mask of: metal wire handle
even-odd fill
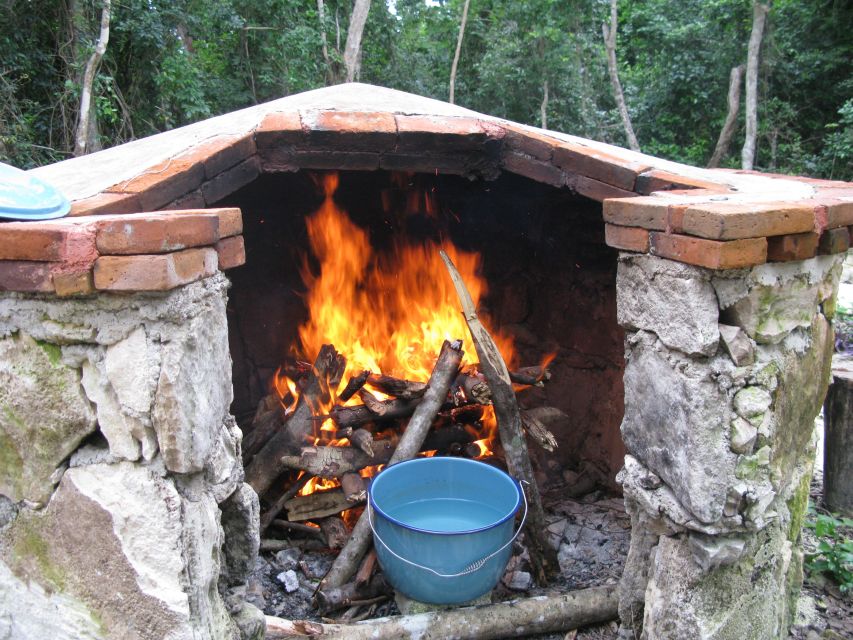
[[[459,577],[473,573],[477,571],[484,566],[487,561],[494,557],[508,547],[518,536],[524,525],[528,511],[528,505],[524,489],[521,485],[524,481],[519,482],[519,491],[522,497],[524,505],[524,513],[520,524],[511,539],[495,551],[490,554],[471,563],[464,568],[461,572],[450,574],[443,574],[431,568],[412,561],[399,555],[384,542],[378,534],[374,526],[372,515],[373,510],[372,497],[368,491],[368,504],[367,508],[369,524],[374,537],[388,552],[398,559],[412,566],[428,571],[441,578],[448,578]]]

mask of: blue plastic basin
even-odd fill
[[[503,573],[511,555],[511,542],[514,537],[514,516],[522,503],[523,495],[518,483],[503,471],[480,462],[462,458],[432,457],[407,461],[386,468],[374,478],[369,489],[369,506],[377,557],[390,584],[408,597],[422,602],[438,604],[457,604],[472,600],[492,590]]]

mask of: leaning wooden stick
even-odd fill
[[[461,340],[451,342],[445,341],[442,347],[429,381],[428,388],[408,423],[404,432],[388,464],[390,465],[413,458],[419,451],[435,417],[446,398],[451,383],[457,375],[463,354]],[[365,510],[359,518],[353,530],[349,541],[336,558],[330,570],[321,583],[321,589],[328,589],[342,586],[355,572],[371,541],[371,533],[369,521]]]
[[[550,545],[547,535],[547,526],[539,492],[535,479],[522,429],[521,417],[506,365],[493,339],[477,317],[475,306],[461,275],[445,252],[439,252],[449,272],[461,303],[464,317],[471,333],[480,362],[480,368],[490,388],[500,436],[508,469],[511,475],[525,483],[529,506],[526,530],[531,561],[539,584],[545,585],[549,577],[555,575],[558,569],[556,550]]]

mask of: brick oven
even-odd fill
[[[317,176],[338,172],[337,199],[378,244],[390,233],[441,237],[480,255],[488,292],[482,301],[492,322],[513,339],[522,360],[530,364],[553,352],[552,383],[519,398],[558,408],[565,418],[552,426],[559,448],[539,461],[542,471],[593,469],[600,484],[624,495],[632,541],[617,593],[623,638],[785,638],[802,578],[800,533],[814,457],[814,425],[829,377],[834,303],[853,218],[853,186],[844,183],[684,166],[614,147],[506,121],[389,89],[350,84],[300,94],[33,171],[72,199],[71,216],[55,221],[0,224],[0,636],[20,638],[254,638],[264,623],[241,590],[258,554],[259,498],[244,480],[239,419],[253,412],[306,315],[299,273],[306,248],[305,219],[318,205]],[[401,205],[412,185],[439,198],[438,211]]]

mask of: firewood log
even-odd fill
[[[350,399],[357,392],[363,387],[371,373],[369,370],[364,370],[358,375],[351,378],[347,383],[343,391],[338,394],[338,401],[344,403]]]
[[[393,445],[387,440],[374,442],[374,455],[370,456],[358,449],[350,447],[326,446],[304,447],[297,456],[283,456],[280,460],[281,465],[288,468],[302,470],[312,475],[328,478],[336,478],[347,472],[358,471],[363,468],[388,462],[393,452]]]
[[[427,383],[406,380],[384,375],[373,374],[368,379],[369,384],[378,390],[386,394],[401,399],[412,399],[422,397],[426,391],[427,387]]]
[[[343,547],[349,536],[349,532],[343,520],[338,516],[331,516],[323,518],[319,521],[320,529],[325,539],[327,546],[331,549],[339,549]]]
[[[366,583],[360,584],[353,582],[337,587],[317,591],[315,595],[315,601],[320,613],[324,614],[334,610],[349,606],[354,601],[370,599],[379,595],[392,593],[392,588],[380,573]]]
[[[365,429],[360,428],[352,431],[348,437],[351,443],[367,455],[371,457],[375,455],[373,435]]]
[[[359,474],[355,472],[346,472],[340,477],[341,487],[348,502],[355,503],[359,503],[365,500],[366,496],[366,484],[364,478]]]
[[[336,488],[317,491],[305,496],[297,496],[287,501],[284,506],[289,521],[296,522],[310,520],[314,521],[322,518],[339,514],[343,511],[351,508],[356,505],[347,500],[342,489]]]
[[[494,341],[477,316],[475,306],[461,275],[447,254],[441,251],[441,256],[450,274],[462,307],[463,315],[471,333],[482,371],[492,391],[492,398],[500,437],[509,471],[515,478],[524,483],[528,499],[529,509],[526,526],[531,562],[539,584],[544,586],[550,577],[558,571],[557,555],[547,536],[547,525],[539,491],[534,475],[522,429],[521,417],[506,365]]]
[[[538,366],[533,366],[523,367],[509,372],[510,381],[514,383],[531,386],[537,386],[542,387],[546,381],[550,380],[551,374],[549,369]]]
[[[445,402],[450,385],[457,374],[463,353],[461,341],[449,342],[445,340],[428,383],[428,389],[418,405],[389,462],[391,464],[407,460],[415,456],[422,446],[428,431],[441,405]],[[321,583],[321,588],[326,589],[342,586],[355,572],[371,541],[371,532],[368,518],[362,513],[351,534],[350,540],[338,555],[329,572]]]

